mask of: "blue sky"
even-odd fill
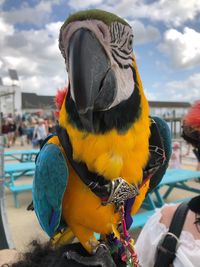
[[[54,95],[57,89],[63,86],[67,81],[67,76],[63,59],[58,48],[58,36],[60,27],[68,15],[80,10],[94,8],[101,9],[112,12],[126,19],[132,25],[134,33],[134,43],[133,47],[144,88],[148,100],[169,101],[187,101],[192,102],[200,98],[200,0],[159,0],[155,1],[151,0],[66,0],[31,0],[27,1],[19,0],[0,0],[0,75],[3,79],[4,84],[10,84],[7,69],[12,68],[17,70],[20,80],[20,86],[23,91],[34,92],[39,94]]]

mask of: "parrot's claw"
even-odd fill
[[[66,251],[64,255],[67,259],[76,261],[77,262],[86,266],[92,266],[111,267],[116,267],[116,265],[113,260],[108,248],[107,247],[105,244],[100,244],[97,249],[95,254],[91,256],[87,257],[82,256],[76,252],[74,251]]]

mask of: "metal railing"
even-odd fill
[[[4,184],[4,141],[3,136],[1,133],[1,129],[0,132],[0,249],[12,248],[14,247],[9,230],[8,224],[6,211],[5,204]]]

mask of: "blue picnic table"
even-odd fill
[[[148,194],[142,206],[142,208],[145,210],[133,216],[133,223],[131,227],[132,230],[137,228],[139,227],[143,227],[149,217],[154,214],[156,208],[158,208],[162,206],[166,203],[166,199],[173,190],[174,189],[180,189],[195,193],[200,194],[200,183],[199,186],[194,187],[188,184],[187,182],[195,179],[199,179],[200,177],[200,171],[196,171],[185,169],[167,169],[167,170],[164,176],[159,185],[155,188],[153,192]],[[161,194],[160,189],[166,185],[167,189],[163,194]],[[185,198],[183,199],[179,199],[174,202],[180,202],[184,200],[185,200]],[[154,197],[154,193],[155,195],[157,197]]]
[[[25,184],[19,184],[21,185],[16,184],[16,180],[25,175],[29,175],[33,176],[35,168],[35,163],[33,162],[25,162],[21,163],[7,163],[4,165],[5,179],[5,185],[13,194],[14,200],[14,204],[17,209],[19,207],[18,194],[18,193],[29,190],[32,190],[32,181],[31,179],[31,183]]]
[[[142,207],[146,210],[144,212],[136,214],[133,218],[134,222],[132,226],[132,229],[143,226],[148,218],[154,213],[156,208],[161,206],[165,204],[165,199],[167,198],[174,188],[182,189],[200,194],[200,185],[198,190],[197,186],[192,187],[187,184],[188,181],[200,178],[200,171],[195,171],[183,169],[168,169],[165,174],[161,182],[153,192],[148,194]],[[22,163],[16,163],[12,164],[8,163],[5,164],[5,172],[6,180],[5,184],[8,189],[13,193],[15,207],[19,207],[18,193],[29,190],[32,190],[32,183],[28,184],[16,185],[15,182],[17,179],[25,175],[33,175],[35,168],[35,162],[24,162]],[[161,195],[160,189],[164,186],[168,187],[165,193]],[[156,196],[156,200],[153,196],[154,193]]]
[[[29,149],[27,150],[8,150],[4,152],[5,161],[12,159],[12,160],[16,160],[20,162],[30,162],[35,160],[35,158],[39,151],[38,149]]]
[[[165,204],[165,200],[170,194],[174,189],[180,189],[195,193],[200,194],[200,185],[198,188],[198,182],[195,187],[187,184],[188,181],[195,180],[200,178],[200,171],[191,170],[185,169],[168,169],[160,183],[153,192],[156,196],[157,200],[156,206],[161,206]],[[162,194],[161,195],[160,190],[163,186],[167,186],[167,190]],[[182,200],[177,200],[180,201]]]

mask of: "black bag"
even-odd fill
[[[179,205],[175,212],[170,225],[169,230],[166,234],[164,238],[159,244],[157,249],[157,253],[155,261],[154,267],[169,267],[173,262],[176,256],[176,252],[178,247],[179,239],[185,220],[189,209],[188,205],[185,201],[183,203]]]

